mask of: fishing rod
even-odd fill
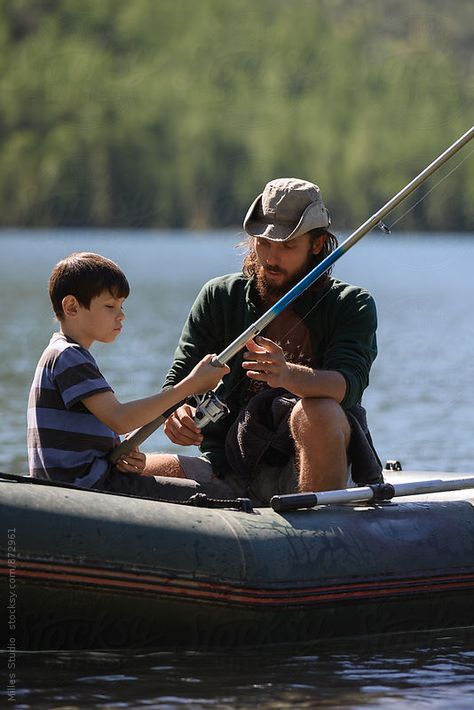
[[[229,345],[212,361],[217,368],[223,366],[244,347],[247,341],[256,336],[288,306],[308,288],[354,245],[383,220],[385,216],[395,208],[474,137],[474,126],[473,126],[461,136],[376,212],[352,233],[338,247],[307,274],[270,308]],[[148,438],[181,405],[178,404],[135,432],[112,451],[108,458],[113,462],[117,461]],[[210,421],[215,421],[226,412],[228,407],[209,392],[198,409],[196,425],[202,428]]]

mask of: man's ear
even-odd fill
[[[312,248],[312,252],[314,256],[320,253],[322,249],[326,239],[325,235],[322,235],[313,240]]]
[[[71,295],[66,295],[62,300],[62,307],[64,315],[72,318],[76,317],[79,310],[80,305],[75,296]]]

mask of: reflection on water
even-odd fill
[[[249,650],[240,652],[127,655],[106,653],[39,653],[19,656],[18,662],[20,681],[17,696],[18,708],[135,708],[139,707],[203,709],[213,707],[223,710],[254,707],[290,710],[295,707],[310,708],[379,708],[396,703],[403,707],[458,708],[471,708],[474,689],[474,658],[472,634],[460,631],[447,636],[426,636],[409,645],[389,647],[376,643],[374,648],[347,647],[332,649],[308,647]]]

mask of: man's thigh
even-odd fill
[[[231,480],[221,478],[216,476],[209,461],[204,456],[189,456],[177,454],[176,458],[185,477],[199,483],[202,491],[211,497],[222,498],[241,497],[245,495],[243,488]]]
[[[213,472],[210,462],[204,457],[193,457],[177,454],[176,458],[185,477],[199,483],[201,491],[212,497],[220,498],[239,497],[249,497],[255,505],[268,506],[272,496],[289,494],[299,492],[299,479],[298,472],[294,457],[290,457],[287,463],[279,466],[275,466],[263,463],[250,476],[248,481],[244,481],[230,472],[222,478],[217,477]],[[351,477],[351,467],[348,466],[346,486],[351,488],[355,485]]]

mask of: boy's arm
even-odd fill
[[[165,411],[186,399],[189,395],[203,393],[215,387],[223,375],[229,372],[229,367],[215,367],[210,364],[214,356],[209,354],[194,368],[190,374],[177,384],[149,397],[125,403],[119,402],[112,391],[107,391],[94,394],[82,400],[84,406],[102,422],[118,434],[124,434],[142,426],[162,415]]]
[[[82,400],[85,407],[103,423],[118,434],[124,434],[142,426],[161,415],[166,410],[192,394],[185,384],[180,383],[174,387],[149,397],[125,403],[118,401],[113,392],[109,391],[95,394]]]

